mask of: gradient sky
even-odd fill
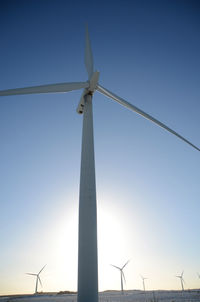
[[[0,90],[5,89],[62,82],[83,81],[88,80],[84,64],[84,50],[85,24],[88,23],[96,69],[100,70],[100,84],[152,115],[200,147],[200,1],[183,0],[155,1],[31,1],[1,1],[0,8]],[[94,98],[94,121],[98,218],[99,272],[99,290],[120,288],[120,275],[110,264],[121,266],[130,258],[130,263],[124,271],[127,279],[126,289],[142,289],[141,274],[149,278],[146,283],[146,289],[180,289],[180,282],[175,276],[183,271],[187,288],[200,288],[200,282],[196,274],[200,271],[200,218],[200,153],[187,144],[148,121],[96,92]],[[79,185],[82,118],[76,111],[82,90],[63,94],[0,97],[0,294],[23,293],[33,293],[35,280],[25,272],[37,273],[43,265],[48,264],[41,276],[44,291],[77,290],[78,195]]]

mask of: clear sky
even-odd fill
[[[143,1],[4,1],[0,3],[0,90],[5,89],[62,82],[87,81],[87,75],[84,64],[84,50],[85,24],[88,23],[93,51],[95,66],[100,72],[100,84],[157,118],[200,147],[200,1],[183,0]],[[171,134],[96,92],[94,98],[94,121],[98,218],[99,272],[99,290],[120,289],[120,273],[109,264],[122,266],[127,260],[131,259],[124,272],[127,280],[126,289],[142,289],[140,274],[149,278],[146,282],[146,289],[180,289],[180,282],[175,276],[184,270],[185,288],[200,288],[200,282],[196,274],[200,271],[200,218],[200,153]],[[43,265],[47,265],[41,276],[44,291],[77,290],[77,249],[78,203],[82,118],[76,111],[82,90],[65,94],[0,97],[0,294],[30,293],[34,291],[35,280],[24,273],[29,272],[37,273]]]

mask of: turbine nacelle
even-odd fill
[[[100,72],[98,71],[94,71],[92,75],[88,83],[89,83],[89,87],[85,89],[84,90],[81,96],[81,98],[79,104],[77,108],[77,113],[82,114],[83,114],[85,101],[85,95],[90,94],[92,95],[97,88],[99,77]]]

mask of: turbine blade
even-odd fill
[[[122,276],[124,280],[124,281],[126,285],[126,281],[125,276],[123,270],[122,272]]]
[[[40,277],[38,275],[38,279],[40,283],[41,287],[43,287],[42,284]]]
[[[122,268],[123,270],[124,268],[130,261],[129,259],[124,265]]]
[[[112,266],[120,270],[121,270],[121,268],[114,265],[110,264]]]
[[[25,273],[28,275],[38,276],[36,275],[38,274],[29,273]]]
[[[154,118],[140,109],[133,105],[121,98],[116,95],[98,84],[97,86],[97,90],[101,93],[110,98],[116,101],[120,104],[137,113],[147,119],[153,122],[162,128],[163,128],[169,132],[170,132],[185,142],[190,145],[197,150],[200,151],[200,148],[199,148],[173,130],[158,120]]]
[[[62,93],[74,90],[76,90],[89,87],[89,84],[86,82],[74,82],[70,83],[62,83],[45,85],[28,87],[22,88],[11,89],[5,90],[0,91],[0,96],[18,95],[31,94],[51,93]]]
[[[181,276],[182,277],[184,273],[184,272],[183,270]]]
[[[47,264],[39,271],[38,276],[46,266]]]
[[[91,45],[90,40],[88,28],[87,24],[86,27],[86,32],[85,49],[85,64],[88,74],[89,79],[90,79],[93,73],[93,58]]]

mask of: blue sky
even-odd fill
[[[199,122],[200,100],[199,76],[200,64],[200,6],[198,1],[93,1],[70,3],[66,1],[0,1],[0,34],[1,38],[0,75],[0,90],[5,89],[62,82],[83,81],[88,80],[84,64],[84,50],[85,24],[88,23],[96,69],[100,71],[100,84],[157,118],[200,147],[200,126]],[[131,261],[126,269],[127,289],[143,288],[139,274],[148,276],[147,289],[180,289],[179,280],[173,276],[185,271],[186,288],[200,287],[196,274],[200,269],[199,252],[200,248],[199,233],[200,160],[198,152],[172,135],[96,92],[94,96],[94,121],[99,241],[99,289],[120,289],[120,279],[117,271],[110,267],[110,263],[120,266],[130,257]],[[13,293],[31,293],[34,289],[34,280],[24,272],[36,272],[47,263],[42,276],[44,290],[77,290],[77,224],[82,118],[75,112],[82,91],[76,91],[65,94],[1,97],[0,102],[0,243],[0,294]]]

